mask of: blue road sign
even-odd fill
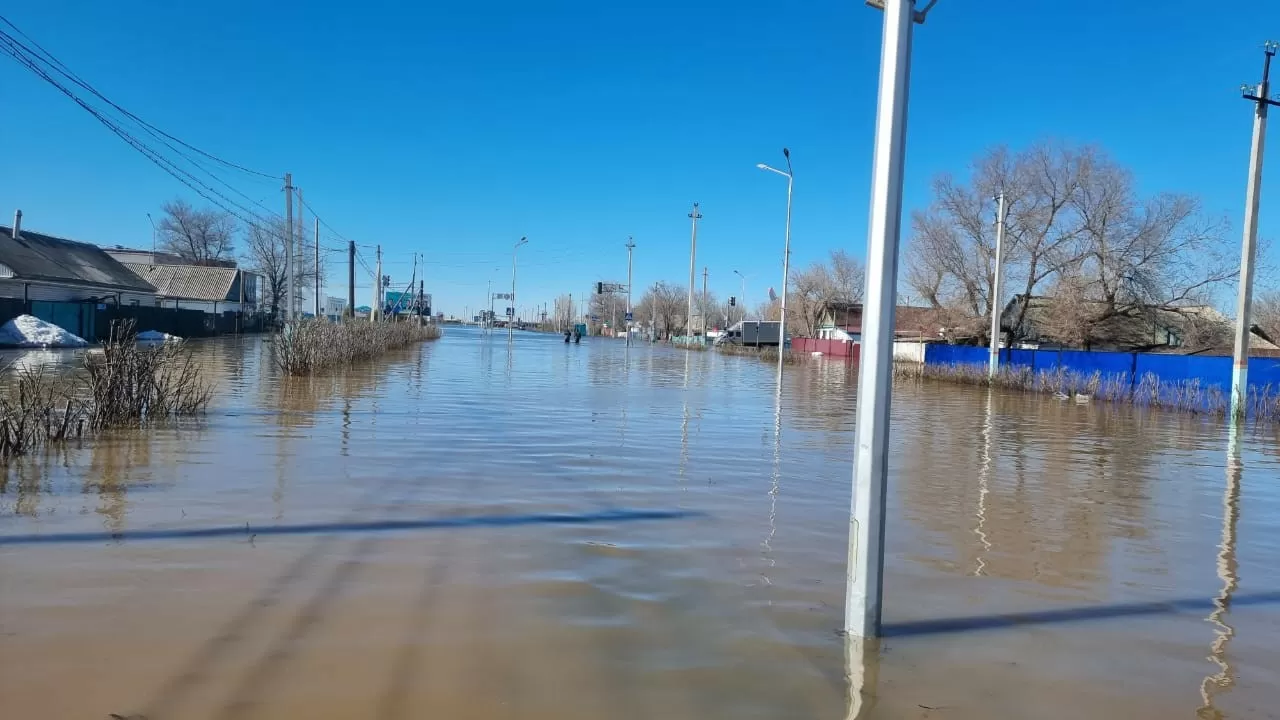
[[[633,313],[629,312],[626,312],[625,315],[624,319],[628,322],[633,321]]]

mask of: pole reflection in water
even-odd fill
[[[776,567],[776,561],[772,556],[771,542],[776,532],[777,499],[780,487],[781,425],[781,374],[779,374],[775,395],[774,432],[773,464],[771,482],[771,487],[768,494],[770,498],[769,523],[769,531],[763,543],[765,560],[769,568]],[[761,573],[766,585],[773,585],[766,571]],[[773,604],[771,598],[767,604]]]
[[[880,645],[877,639],[850,636],[846,634],[844,638],[845,645],[846,675],[848,686],[848,702],[846,720],[864,720],[869,717],[875,705],[875,694],[878,678]]]
[[[990,552],[992,546],[985,533],[986,513],[986,505],[992,468],[991,448],[993,429],[992,395],[994,391],[989,388],[984,406],[984,412],[982,460],[978,475],[978,499],[977,524],[974,530],[983,549],[977,554],[976,565],[973,575],[980,576],[985,575],[985,553]]]
[[[1196,714],[1201,718],[1216,719],[1227,717],[1214,704],[1215,697],[1228,691],[1235,685],[1235,674],[1227,657],[1227,648],[1236,631],[1227,620],[1233,595],[1238,588],[1237,531],[1239,516],[1240,485],[1243,468],[1239,444],[1240,426],[1233,421],[1229,430],[1225,487],[1223,499],[1223,524],[1216,566],[1218,576],[1223,583],[1222,589],[1213,600],[1214,608],[1206,619],[1215,626],[1215,638],[1210,647],[1208,659],[1218,667],[1218,672],[1205,677],[1200,688],[1202,703]]]

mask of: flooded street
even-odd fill
[[[207,417],[168,429],[123,433],[82,448],[16,461],[0,482],[0,698],[6,718],[78,718],[139,714],[151,720],[287,718],[663,718],[951,718],[1280,718],[1280,442],[1274,429],[1247,429],[1233,439],[1220,423],[1187,416],[1102,408],[944,385],[899,385],[894,393],[884,642],[879,653],[849,653],[842,637],[856,370],[836,360],[789,367],[778,394],[772,365],[749,359],[590,339],[575,347],[553,336],[449,328],[443,339],[332,378],[280,380],[261,337],[227,338],[195,345],[218,391]],[[850,702],[850,675],[865,679],[870,696],[860,708]]]

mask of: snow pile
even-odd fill
[[[183,340],[177,336],[168,334],[160,331],[149,330],[147,331],[139,332],[137,336],[137,340],[147,342],[175,342]]]
[[[0,326],[0,346],[45,348],[50,347],[82,347],[88,345],[86,341],[57,326],[30,315],[22,315]]]

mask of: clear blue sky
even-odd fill
[[[627,235],[635,236],[635,285],[688,279],[689,204],[702,204],[698,261],[721,296],[740,292],[734,268],[747,274],[752,305],[779,284],[785,180],[755,169],[756,162],[781,163],[781,146],[790,146],[797,171],[792,263],[802,265],[838,246],[863,255],[882,16],[857,0],[798,3],[717,0],[523,3],[501,0],[426,3],[170,2],[44,0],[11,6],[7,17],[119,104],[196,146],[259,170],[291,173],[311,204],[336,230],[360,242],[385,246],[388,274],[406,281],[412,251],[427,253],[426,280],[440,310],[458,314],[483,302],[486,280],[509,286],[511,244],[524,234],[531,239],[520,255],[520,305],[547,302],[563,291],[579,297],[597,280],[625,281]],[[1260,2],[1229,11],[1198,0],[1145,3],[1085,0],[1062,3],[941,0],[915,38],[906,185],[908,209],[928,202],[928,182],[939,171],[963,172],[971,157],[997,142],[1020,146],[1044,138],[1100,144],[1135,170],[1143,189],[1198,193],[1210,212],[1228,216],[1238,237],[1252,115],[1237,86],[1259,78],[1262,40],[1280,35],[1280,5]],[[3,208],[22,207],[28,227],[97,243],[145,246],[151,241],[146,212],[187,191],[68,100],[7,58],[0,58]],[[1278,157],[1264,186],[1262,232],[1274,236],[1280,226]],[[229,173],[226,179],[274,209],[283,203],[272,182]],[[329,281],[331,294],[345,294],[344,267]],[[369,277],[359,270],[359,303],[369,302]]]

